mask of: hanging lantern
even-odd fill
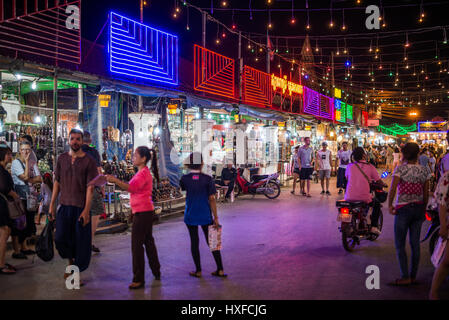
[[[168,108],[170,116],[171,115],[175,115],[177,114],[177,110],[178,106],[177,104],[168,104]]]

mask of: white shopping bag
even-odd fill
[[[208,237],[210,250],[213,251],[221,250],[222,248],[222,240],[221,242],[222,229],[221,225],[217,228],[216,229],[214,225],[210,225],[208,228]]]
[[[442,258],[446,247],[447,241],[445,238],[444,240],[440,236],[435,246],[434,252],[433,253],[431,257],[431,261],[435,267],[436,268],[437,268]]]

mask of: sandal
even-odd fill
[[[9,275],[11,275],[16,274],[16,270],[15,270],[11,268],[6,264],[5,265],[3,268],[0,268],[0,274]],[[9,270],[10,272],[5,271],[5,270]]]
[[[212,272],[211,275],[217,277],[226,278],[227,276],[227,274],[220,274],[219,271],[214,271],[216,272]]]
[[[390,286],[401,286],[405,287],[411,285],[411,282],[401,282],[405,280],[406,279],[395,279],[395,280],[387,284]]]
[[[309,198],[313,197],[309,194],[307,194],[307,197]]]
[[[193,277],[200,278],[202,277],[201,272],[190,272],[189,275]]]
[[[128,288],[131,290],[134,290],[139,289],[144,287],[145,283],[145,282],[136,283],[132,282],[134,283],[130,284]]]
[[[302,192],[302,195],[304,196],[308,195],[304,192]]]

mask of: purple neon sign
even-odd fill
[[[304,87],[304,100],[303,113],[310,114],[322,118],[326,119],[333,120],[334,108],[334,99],[323,95],[309,88]]]

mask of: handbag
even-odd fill
[[[37,241],[36,246],[36,255],[44,261],[47,262],[52,260],[54,256],[53,231],[54,227],[54,223],[53,221],[49,221],[44,228]]]
[[[214,225],[210,225],[208,228],[208,238],[209,246],[211,251],[217,251],[222,249],[222,243],[221,239],[222,233],[222,228],[220,225],[217,229]]]
[[[15,220],[22,217],[23,216],[25,216],[25,211],[22,205],[22,201],[10,200],[5,196],[1,192],[0,195],[5,201],[6,202],[10,219]]]
[[[28,189],[27,187],[28,191],[27,190],[26,195],[27,211],[32,212],[36,212],[39,208],[39,203],[37,197],[33,194],[29,192],[29,188],[27,184]],[[25,167],[23,163],[19,159],[19,161],[22,166],[23,170],[25,170]]]

